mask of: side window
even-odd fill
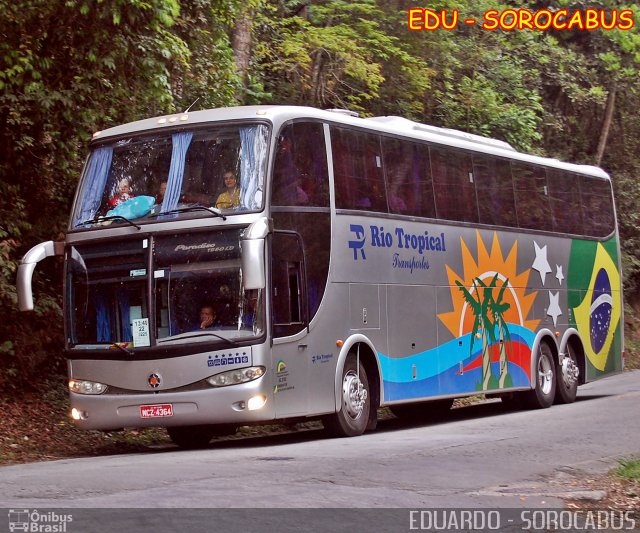
[[[336,195],[336,206],[340,208],[372,211],[387,212],[386,196],[382,168],[382,158],[379,136],[332,126],[331,133]]]
[[[614,231],[615,226],[615,222],[612,193],[610,183],[606,180],[591,177],[581,176],[580,181],[581,198],[584,227],[585,234],[596,237],[606,237]]]
[[[520,163],[513,163],[512,167],[518,223],[519,227],[529,229],[552,231],[552,224],[551,210],[549,205],[546,172],[544,168]]]
[[[548,169],[547,173],[549,190],[549,198],[553,219],[553,227],[554,231],[566,233],[581,234],[583,231],[579,176],[569,172]]]
[[[457,221],[478,222],[478,212],[471,157],[466,153],[456,150],[448,150],[431,147],[431,163],[434,189],[436,200],[436,211],[438,218]]]
[[[306,211],[302,210],[298,212],[290,210],[280,211],[276,208],[273,212],[273,221],[275,230],[283,230],[298,233],[302,240],[305,253],[309,260],[305,264],[306,286],[306,297],[308,302],[309,312],[308,320],[311,321],[315,315],[323,298],[327,282],[330,254],[331,220],[329,212]]]
[[[391,213],[435,218],[435,209],[428,146],[399,139],[384,137],[382,139],[384,166],[389,208]]]
[[[307,323],[307,310],[305,289],[304,258],[302,243],[298,235],[291,232],[274,231],[272,241],[272,274],[273,332],[276,337],[293,335],[303,330]]]
[[[478,199],[479,223],[513,227],[517,227],[513,186],[510,162],[506,160],[487,156],[473,155],[473,161],[474,175]]]
[[[300,206],[329,207],[328,177],[326,153],[323,127],[322,123],[301,122],[289,124],[282,129],[278,139],[274,167],[272,204],[279,206]]]

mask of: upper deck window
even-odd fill
[[[71,225],[75,228],[101,221],[97,217],[121,216],[131,220],[155,215],[185,208],[200,206],[219,209],[228,214],[262,209],[268,132],[267,125],[224,126],[172,133],[165,132],[131,137],[104,144],[92,150],[83,175]]]
[[[336,188],[336,207],[340,208],[384,212],[388,211],[382,163],[382,153],[379,135],[338,127],[331,127],[331,137]]]
[[[436,211],[438,218],[455,221],[478,222],[478,214],[476,194],[474,183],[472,160],[469,154],[459,150],[434,148],[430,149],[431,155],[432,174],[436,200]]]
[[[321,123],[307,122],[297,122],[286,125],[279,134],[275,155],[272,202],[273,206],[329,207],[329,195],[327,161],[323,127]]]

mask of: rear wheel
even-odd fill
[[[168,427],[167,431],[172,441],[181,448],[188,449],[194,449],[206,447],[214,436],[221,436],[235,433],[236,429],[235,426],[219,425],[198,425],[194,426]]]
[[[535,373],[534,377],[535,381],[535,389],[522,393],[525,406],[531,408],[549,408],[553,403],[556,391],[556,366],[551,349],[546,342],[541,342],[536,355]]]
[[[565,355],[557,368],[557,380],[555,402],[562,404],[573,403],[576,399],[579,376],[579,368],[576,354],[574,349],[571,344],[567,344]]]
[[[361,435],[370,423],[371,397],[368,378],[364,366],[356,361],[356,357],[352,355],[346,360],[343,372],[341,385],[341,407],[338,412],[325,418],[323,422],[327,430],[333,435],[343,437],[351,437]]]

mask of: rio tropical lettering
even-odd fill
[[[371,245],[374,247],[391,248],[395,245],[398,249],[404,249],[417,251],[420,256],[426,251],[446,251],[445,235],[442,233],[438,236],[431,236],[428,230],[418,234],[410,233],[399,227],[395,228],[393,233],[386,231],[383,226],[370,226],[371,234]]]

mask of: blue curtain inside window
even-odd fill
[[[177,208],[182,188],[185,166],[185,160],[187,151],[193,136],[192,132],[175,133],[172,137],[172,154],[166,192],[162,203],[161,212],[165,212]]]
[[[96,338],[97,342],[111,342],[110,321],[108,303],[108,298],[104,291],[99,288],[95,295],[94,302],[96,313]]]
[[[240,127],[241,151],[240,182],[240,208],[252,210],[262,207],[262,195],[264,187],[262,170],[264,167],[263,163],[267,153],[267,149],[266,128],[262,126]]]
[[[133,339],[130,314],[130,300],[129,302],[130,294],[126,289],[117,289],[117,298],[122,325],[122,336],[121,340],[125,342],[131,342]]]
[[[98,211],[107,180],[107,178],[111,165],[113,150],[111,147],[103,147],[93,151],[89,160],[86,172],[85,183],[81,195],[79,199],[80,207],[76,212],[72,227],[76,227],[85,221],[93,219]]]

